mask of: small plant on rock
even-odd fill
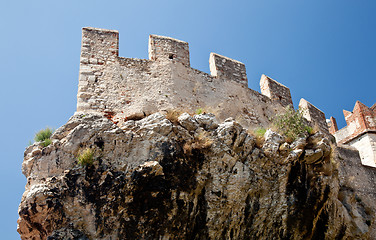
[[[84,166],[89,166],[93,165],[94,161],[94,150],[90,148],[85,148],[87,149],[80,150],[77,157],[77,161],[79,165]]]
[[[310,135],[313,134],[319,130],[313,130],[315,129],[310,126],[307,126],[306,129],[307,131]],[[316,124],[315,126],[317,126]]]
[[[295,111],[290,105],[286,109],[286,113],[284,114],[279,115],[273,119],[273,125],[278,132],[286,137],[288,141],[293,141],[298,137],[303,135],[307,133],[311,134],[313,130],[308,124],[307,120],[303,117],[303,113],[300,109]]]
[[[204,112],[202,108],[198,108],[195,113],[197,114],[195,115],[199,115],[203,113]]]
[[[36,133],[34,138],[35,142],[41,142],[43,147],[46,147],[52,143],[51,139],[50,138],[53,133],[53,129],[47,127],[46,129],[40,130],[40,131]]]
[[[254,136],[255,138],[257,148],[258,147],[262,147],[262,145],[265,139],[264,136],[266,132],[266,129],[264,128],[258,128],[254,130],[250,130],[250,129],[247,131],[249,135]]]
[[[254,131],[254,132],[257,137],[263,137],[265,135],[266,131],[266,129],[264,128],[259,128]]]

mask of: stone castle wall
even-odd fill
[[[214,113],[220,121],[231,116],[247,127],[269,127],[271,118],[278,114],[284,112],[284,106],[293,105],[289,88],[264,75],[260,79],[261,93],[248,88],[248,82],[245,65],[240,62],[212,52],[209,59],[210,74],[191,68],[188,43],[172,38],[154,35],[149,36],[149,59],[139,59],[119,57],[119,35],[118,31],[93,28],[83,28],[82,35],[82,45],[80,63],[79,85],[77,99],[77,112],[100,112],[116,123],[124,122],[129,119],[137,119],[158,111],[163,112],[174,110],[193,112],[197,109],[201,108],[205,111]],[[326,126],[325,120],[307,116],[311,121],[321,121],[320,126]]]

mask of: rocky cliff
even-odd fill
[[[219,123],[212,114],[191,115],[183,114],[176,118],[167,118],[158,112],[139,120],[130,120],[118,125],[99,114],[76,113],[68,122],[53,134],[51,145],[43,148],[41,144],[36,143],[26,149],[22,170],[27,178],[26,188],[19,209],[18,231],[23,239],[270,239],[376,239],[375,223],[375,190],[372,184],[376,173],[371,169],[363,167],[357,161],[359,157],[355,150],[340,147],[336,148],[319,132],[288,143],[278,133],[268,130],[263,139],[255,137],[231,118]],[[76,160],[81,149],[91,149],[94,153],[93,164],[79,165]]]

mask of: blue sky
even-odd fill
[[[120,30],[120,57],[147,58],[148,34],[166,35],[189,42],[192,67],[209,73],[208,59],[211,51],[245,62],[250,88],[259,91],[259,81],[261,74],[265,74],[290,87],[295,107],[302,97],[324,111],[327,117],[335,116],[340,127],[344,126],[343,109],[352,110],[357,99],[369,106],[376,102],[375,96],[376,44],[375,20],[376,0],[314,0],[296,0],[192,1],[110,1],[83,0],[77,1],[10,1],[0,0],[0,24],[1,28],[0,47],[0,70],[1,74],[0,105],[2,111],[0,121],[2,135],[0,144],[2,169],[0,176],[1,199],[0,235],[2,239],[20,239],[16,230],[17,210],[26,181],[21,171],[24,150],[36,131],[47,126],[57,128],[65,123],[75,111],[81,38],[81,28],[87,26]]]

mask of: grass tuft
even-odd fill
[[[89,166],[93,165],[94,159],[94,150],[90,148],[85,148],[87,149],[81,150],[80,149],[79,153],[77,157],[77,161],[79,165],[84,166]]]

